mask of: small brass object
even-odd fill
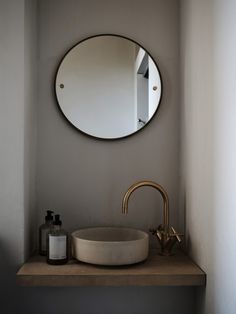
[[[64,88],[64,84],[61,84],[59,85],[62,90]]]
[[[156,91],[157,90],[157,86],[153,86],[153,90]]]
[[[156,229],[151,229],[149,230],[152,234],[156,236],[160,244],[161,250],[160,254],[167,256],[172,255],[171,251],[176,242],[181,242],[181,238],[182,234],[178,234],[173,227],[169,228],[169,202],[167,193],[162,186],[152,181],[148,181],[144,180],[136,183],[131,186],[130,187],[125,194],[123,198],[122,205],[122,213],[127,215],[128,211],[128,203],[130,195],[137,189],[143,186],[149,186],[154,188],[159,191],[163,199],[163,223]]]

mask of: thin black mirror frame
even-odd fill
[[[109,33],[101,33],[103,34],[98,34],[87,37],[81,40],[68,49],[61,59],[57,67],[56,72],[54,78],[54,92],[57,104],[57,106],[62,115],[66,120],[69,124],[71,126],[78,131],[84,135],[88,137],[93,138],[99,140],[110,141],[114,141],[124,139],[132,136],[140,132],[147,127],[156,115],[160,106],[162,100],[163,90],[163,82],[160,70],[156,62],[152,56],[147,49],[142,46],[141,44],[134,40],[128,37],[121,35]],[[154,63],[158,71],[159,77],[160,77],[161,87],[159,102],[158,101],[157,107],[153,115],[152,116],[146,123],[143,127],[131,133],[124,136],[114,138],[110,138],[98,137],[85,132],[79,128],[74,125],[66,116],[63,111],[60,105],[59,98],[58,100],[56,89],[56,81],[59,70],[62,63],[67,56],[70,52],[72,50],[77,46],[87,40],[98,37],[102,37],[103,36],[110,36],[122,38],[130,41],[142,48],[150,57]]]

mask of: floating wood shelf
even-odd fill
[[[68,264],[59,266],[49,265],[45,262],[45,258],[40,256],[35,256],[29,259],[20,269],[17,274],[17,281],[19,285],[24,286],[200,286],[206,284],[206,274],[186,255],[182,253],[167,257],[156,254],[151,254],[145,262],[129,266],[114,267],[96,266],[79,262],[75,260],[71,260]]]

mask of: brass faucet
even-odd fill
[[[122,205],[122,214],[128,214],[128,201],[131,194],[137,189],[143,186],[151,186],[159,191],[163,199],[163,223],[156,229],[151,229],[149,230],[152,234],[156,236],[160,244],[161,248],[161,254],[166,256],[171,255],[171,251],[173,247],[176,242],[181,242],[180,236],[183,236],[177,233],[173,227],[171,227],[171,233],[169,226],[169,202],[167,193],[162,186],[152,181],[148,181],[144,180],[146,181],[141,181],[136,183],[129,187],[123,198]]]

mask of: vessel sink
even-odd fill
[[[115,227],[96,227],[92,228],[81,229],[72,233],[72,241],[73,255],[77,260],[88,263],[100,265],[114,266],[117,265],[127,265],[140,262],[146,259],[148,255],[149,245],[149,237],[147,233],[136,229]]]

